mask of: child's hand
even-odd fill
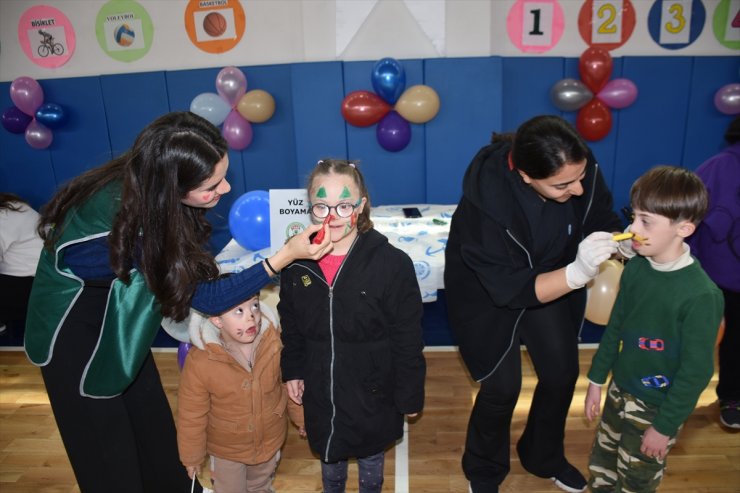
[[[601,386],[591,383],[589,384],[585,400],[585,415],[588,421],[591,422],[600,414],[601,394]]]
[[[186,467],[188,475],[191,480],[194,478],[194,475],[198,475],[200,467],[198,466],[188,466]]]
[[[301,378],[300,380],[296,379],[297,380],[290,380],[286,382],[286,386],[288,393],[288,395],[292,401],[299,405],[302,405],[302,396],[304,392],[304,382]]]
[[[642,439],[642,444],[640,450],[646,456],[660,460],[664,459],[667,453],[667,448],[670,437],[657,432],[651,425],[644,433]]]
[[[302,426],[297,428],[299,436],[302,438],[306,438],[307,436],[306,432],[305,427]]]

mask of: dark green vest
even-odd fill
[[[55,340],[68,314],[82,291],[84,281],[73,274],[64,262],[64,249],[73,244],[109,235],[113,219],[120,206],[120,183],[114,183],[103,188],[82,205],[67,214],[62,235],[51,253],[46,248],[42,251],[31,293],[25,331],[25,351],[35,365],[44,366],[52,359]],[[131,281],[128,285],[117,279],[112,282],[98,345],[92,355],[79,355],[89,360],[80,383],[80,395],[92,397],[113,397],[123,392],[137,375],[149,351],[162,319],[159,304],[148,289],[143,275],[132,269]]]

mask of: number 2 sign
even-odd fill
[[[578,25],[581,36],[588,45],[610,50],[616,49],[628,41],[635,27],[635,10],[630,0],[586,0],[581,8],[578,18]]]
[[[517,0],[509,12],[507,19],[507,29],[509,37],[513,44],[523,52],[536,53],[542,53],[551,49],[559,42],[564,30],[564,16],[562,8],[557,0]]]

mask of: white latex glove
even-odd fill
[[[599,271],[599,265],[605,261],[613,254],[617,251],[618,243],[612,239],[612,233],[606,232],[594,232],[579,243],[576,259],[566,267],[566,279],[568,286],[572,289],[577,289],[582,287],[597,275]]]

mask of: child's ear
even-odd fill
[[[679,225],[678,231],[678,235],[685,239],[692,235],[696,229],[696,225],[692,222],[687,220],[683,220]]]
[[[213,324],[220,329],[224,327],[223,326],[221,318],[218,316],[211,316],[210,318],[209,316],[209,321]]]

